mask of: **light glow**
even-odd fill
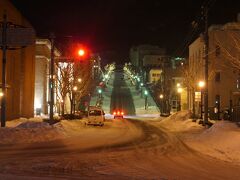
[[[75,91],[77,91],[77,86],[74,86],[73,89]]]
[[[182,88],[178,88],[177,91],[178,93],[182,93],[183,91],[183,89]]]
[[[199,81],[198,85],[201,89],[202,88],[205,86],[205,82],[203,81]]]
[[[78,82],[81,83],[82,81],[82,79],[80,78],[78,78]]]
[[[85,51],[82,49],[81,48],[78,52],[79,57],[80,56],[84,56],[85,55]]]

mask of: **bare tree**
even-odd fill
[[[77,87],[77,91],[76,91],[74,96],[76,103],[76,105],[79,105],[81,98],[89,94],[92,88],[95,84],[94,80],[91,76],[91,65],[88,63],[77,63],[76,65],[75,63],[74,78],[73,76],[74,80],[73,82],[75,87],[76,86]]]
[[[56,78],[56,82],[57,100],[60,105],[61,113],[63,116],[65,112],[65,102],[67,95],[69,92],[71,76],[71,73],[73,68],[73,64],[71,63],[57,61],[56,64],[56,73],[57,71]]]
[[[228,67],[236,69],[240,71],[240,26],[238,30],[222,30],[215,34],[215,39],[216,43],[223,54],[223,56],[228,60],[221,64],[221,65],[225,67]],[[231,67],[229,66],[229,62],[232,66]]]
[[[203,62],[204,61],[200,60],[196,62],[191,62],[196,64],[194,64],[188,65],[190,64],[185,64],[183,68],[182,67],[182,71],[184,78],[184,84],[187,88],[189,93],[190,99],[192,100],[191,105],[192,103],[192,117],[195,118],[196,116],[195,96],[195,92],[197,88],[197,82],[200,80],[202,72],[203,66]]]

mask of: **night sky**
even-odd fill
[[[160,0],[31,0],[11,0],[14,4],[30,22],[36,30],[39,37],[46,37],[49,32],[54,32],[63,48],[64,39],[71,38],[80,42],[88,45],[93,51],[102,53],[111,52],[117,52],[117,59],[122,61],[128,59],[129,50],[131,46],[146,43],[160,46],[167,49],[169,54],[183,56],[187,53],[186,42],[191,41],[191,38],[203,30],[202,20],[200,19],[201,15],[201,6],[206,0],[183,0],[179,1],[173,0],[164,1]],[[216,0],[212,6],[209,14],[210,24],[218,24],[236,20],[237,14],[240,10],[240,1],[234,0]],[[199,22],[198,28],[193,33],[193,21]]]

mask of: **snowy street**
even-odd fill
[[[124,179],[134,178],[143,179],[193,179],[231,179],[239,179],[239,166],[212,158],[194,150],[187,146],[182,140],[178,138],[178,133],[170,132],[158,120],[150,121],[142,121],[130,119],[122,121],[116,120],[107,123],[104,129],[99,129],[99,127],[84,127],[79,121],[73,122],[63,122],[62,125],[66,137],[62,139],[47,142],[10,145],[1,145],[0,156],[0,179],[37,179],[39,178],[52,179],[53,177],[61,179],[75,178],[88,179],[113,179],[111,178]],[[191,127],[191,131],[196,128]],[[57,125],[56,129],[61,128]]]
[[[109,81],[108,89],[103,94],[104,100],[102,105],[111,111],[116,108],[123,108],[127,114],[124,119],[113,119],[112,115],[107,115],[104,127],[94,126],[85,126],[86,118],[79,120],[64,120],[53,125],[42,122],[41,118],[27,119],[20,119],[7,122],[7,127],[0,130],[0,179],[22,179],[26,180],[39,179],[160,179],[164,180],[173,179],[195,180],[234,179],[239,179],[240,162],[238,150],[240,146],[233,143],[240,139],[238,127],[230,123],[220,122],[207,129],[189,119],[189,111],[183,111],[166,118],[160,117],[156,110],[151,109],[147,112],[142,106],[144,101],[135,90],[135,87],[131,85],[126,75],[116,71]],[[231,137],[236,140],[230,142],[223,136]],[[217,140],[221,136],[223,144],[219,144]],[[111,98],[108,97],[111,92]]]

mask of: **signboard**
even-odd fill
[[[6,36],[7,42],[7,46],[14,47],[24,46],[33,45],[35,42],[35,33],[33,29],[31,28],[22,28],[18,27],[16,28],[11,27],[7,28],[7,38]],[[3,29],[1,27],[0,29],[0,46],[2,46],[2,33]]]
[[[201,100],[201,92],[195,92],[195,102],[200,102]]]

